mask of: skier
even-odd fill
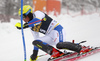
[[[23,29],[28,28],[30,28],[32,31],[33,35],[35,39],[32,43],[34,46],[33,53],[30,57],[30,61],[36,61],[36,60],[38,56],[37,57],[38,51],[38,49],[40,49],[51,55],[51,57],[55,58],[60,56],[64,55],[64,53],[58,50],[51,45],[57,45],[55,46],[59,49],[66,49],[64,48],[75,51],[79,53],[82,52],[82,53],[90,50],[91,49],[82,50],[82,49],[81,45],[75,44],[70,42],[66,42],[65,37],[66,37],[64,29],[59,23],[50,17],[46,14],[40,11],[35,11],[33,14],[32,9],[32,7],[28,5],[24,5],[23,8],[23,19],[25,23],[23,26]],[[21,29],[21,23],[16,23],[16,24],[15,26],[19,29]],[[39,32],[44,34],[46,36],[40,37],[39,37]],[[19,16],[21,15],[21,7],[18,12]]]

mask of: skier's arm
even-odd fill
[[[37,18],[32,19],[34,20],[29,21],[29,22],[24,24],[23,27],[23,29],[30,27],[33,27],[41,23],[41,20]],[[15,27],[17,27],[17,29],[21,29],[21,23],[17,23],[16,22]]]
[[[28,22],[29,27],[33,27],[41,23],[42,19],[38,18],[36,18],[32,19],[32,20]]]

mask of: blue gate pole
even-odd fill
[[[23,28],[23,0],[21,0],[21,25],[22,37],[23,41],[24,53],[24,61],[26,61],[26,48],[24,35]]]

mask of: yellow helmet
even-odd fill
[[[32,7],[29,5],[24,5],[23,8],[23,14],[27,15],[31,12],[32,14]],[[21,7],[18,12],[19,16],[21,15]]]

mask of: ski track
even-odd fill
[[[82,45],[84,45],[88,46],[88,45],[96,47],[94,46],[100,46],[100,18],[99,14],[93,14],[91,15],[78,16],[73,18],[71,16],[67,15],[60,15],[57,17],[56,17],[52,15],[49,15],[53,18],[59,22],[66,30],[66,41],[70,41],[71,42],[73,40],[75,40],[76,43],[81,41],[86,40],[87,42]],[[11,22],[9,23],[0,23],[0,61],[24,61],[24,57],[23,44],[21,33],[21,31],[16,29],[15,26],[16,23],[21,21],[18,19],[12,19],[11,17]],[[25,29],[24,31],[26,46],[27,52],[26,50],[27,54],[27,61],[29,61],[30,57],[30,56],[32,53],[33,47],[32,42],[34,39],[31,33],[30,29]],[[99,56],[100,56],[100,52],[98,53],[93,55],[79,60],[77,61],[100,61]],[[38,59],[37,61],[47,61],[47,60],[50,56],[51,55],[47,55],[39,58]],[[43,51],[39,50],[39,55],[44,54],[46,54]],[[42,34],[39,35],[43,36]]]

